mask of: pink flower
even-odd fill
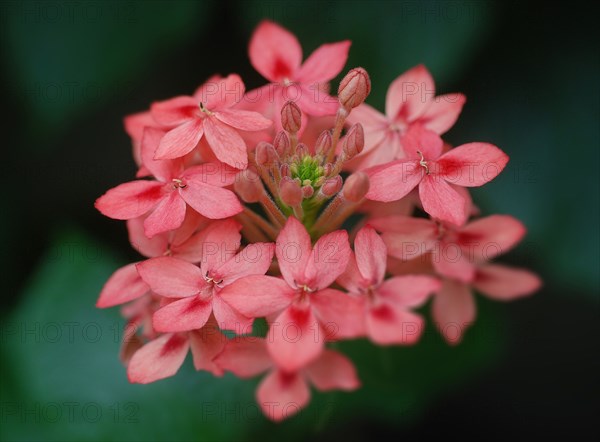
[[[338,278],[338,282],[351,293],[364,301],[366,325],[366,332],[372,341],[381,345],[394,344],[414,344],[419,338],[423,329],[423,320],[420,316],[409,311],[410,308],[418,307],[424,303],[432,292],[437,291],[440,287],[439,281],[431,277],[416,275],[393,277],[384,281],[386,268],[387,250],[383,241],[371,226],[366,226],[359,231],[354,242],[355,252],[351,258],[345,272]]]
[[[222,375],[222,369],[212,362],[213,358],[222,351],[227,341],[224,335],[219,330],[215,320],[213,315],[202,328],[184,333],[168,333],[161,335],[142,346],[132,356],[127,367],[127,374],[130,382],[145,384],[172,376],[177,373],[184,361],[189,349],[192,351],[194,366],[197,370],[207,370],[217,377]]]
[[[272,83],[248,94],[251,100],[268,104],[277,129],[281,128],[280,110],[286,101],[295,101],[304,114],[315,116],[333,115],[339,107],[338,100],[328,95],[324,89],[325,84],[341,72],[347,59],[350,42],[346,41],[322,45],[313,52],[306,61],[302,64],[302,49],[296,37],[284,28],[270,21],[265,20],[259,24],[252,37],[249,47],[249,56],[252,65],[260,74]]]
[[[456,279],[463,282],[471,282],[475,276],[477,265],[509,251],[522,239],[526,231],[524,225],[513,217],[505,215],[494,215],[478,219],[458,228],[449,224],[440,223],[430,220],[397,215],[371,219],[370,224],[381,232],[389,254],[394,257],[406,261],[413,259],[429,252],[436,273],[448,278]]]
[[[110,218],[124,220],[136,218],[151,212],[144,222],[145,232],[148,237],[171,230],[177,229],[183,222],[188,205],[202,215],[212,219],[228,218],[244,210],[233,192],[222,187],[234,184],[236,170],[222,164],[207,163],[185,169],[183,160],[163,161],[152,160],[151,155],[163,135],[162,131],[152,128],[145,128],[142,143],[143,163],[155,177],[157,181],[137,180],[122,184],[108,191],[96,201],[95,206],[102,213]]]
[[[452,186],[475,187],[480,186],[494,179],[504,168],[508,161],[508,156],[497,147],[487,143],[476,142],[460,145],[441,155],[443,144],[440,136],[418,125],[404,137],[404,146],[407,158],[370,168],[365,171],[369,176],[370,186],[366,199],[386,202],[399,200],[405,196],[413,189],[418,186],[420,200],[424,210],[434,218],[460,226],[466,221],[468,214],[465,197],[455,190]]]
[[[192,151],[204,136],[218,160],[235,168],[242,169],[247,168],[247,146],[238,131],[259,131],[267,128],[273,123],[258,113],[239,109],[233,107],[243,98],[245,87],[239,76],[232,74],[225,78],[212,78],[204,84],[191,96],[181,96],[151,105],[151,112],[154,119],[162,125],[174,126],[162,139],[155,153],[155,159],[172,159],[181,157]]]
[[[285,371],[275,365],[269,354],[265,340],[248,337],[238,337],[228,342],[223,351],[214,359],[214,363],[224,370],[230,371],[242,378],[250,378],[269,371],[261,382],[256,392],[256,399],[264,414],[273,421],[280,421],[295,414],[307,405],[310,400],[309,382],[319,391],[341,390],[348,391],[357,389],[360,385],[355,369],[351,361],[340,353],[330,350],[324,350],[317,359],[297,371]]]
[[[476,305],[472,291],[472,287],[488,298],[497,301],[508,301],[531,295],[541,287],[541,278],[529,271],[498,264],[482,264],[477,267],[473,280],[470,284],[450,279],[445,279],[441,289],[433,298],[432,312],[435,323],[446,340],[451,344],[457,344],[461,341],[465,331],[474,321],[476,316]]]
[[[418,124],[437,134],[442,135],[452,127],[458,118],[466,99],[464,95],[459,93],[448,94],[435,97],[435,86],[433,78],[427,69],[422,65],[418,65],[399,76],[391,84],[387,90],[385,116],[367,104],[363,104],[353,111],[348,118],[350,125],[359,122],[363,125],[365,133],[365,149],[358,161],[362,168],[385,163],[405,157],[404,144],[404,138],[409,130],[413,125]]]
[[[157,295],[168,298],[167,303],[154,314],[153,321],[154,328],[160,332],[178,332],[199,329],[205,324],[212,312],[221,328],[231,330],[247,332],[253,320],[240,314],[223,301],[219,293],[222,289],[238,279],[248,275],[264,275],[271,263],[274,251],[274,245],[270,243],[255,243],[248,246],[237,254],[234,252],[239,248],[241,237],[239,233],[241,225],[231,219],[214,223],[202,232],[203,240],[197,246],[202,255],[200,267],[180,259],[169,257],[158,257],[137,264],[137,269],[141,277]]]
[[[362,333],[362,307],[359,301],[340,291],[328,288],[345,269],[351,254],[346,231],[338,231],[322,236],[312,248],[310,237],[304,226],[295,217],[290,217],[277,238],[276,255],[283,279],[269,276],[250,276],[239,280],[223,289],[221,295],[232,307],[248,317],[260,317],[275,315],[267,336],[269,352],[279,367],[287,371],[295,371],[309,363],[322,353],[325,339],[333,337],[355,337]]]

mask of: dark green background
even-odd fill
[[[599,180],[599,66],[597,14],[586,2],[387,1],[305,2],[193,2],[7,1],[0,3],[3,170],[3,262],[0,438],[4,440],[265,440],[305,438],[359,440],[396,436],[418,439],[533,440],[596,435],[598,406]],[[460,120],[447,136],[449,142],[488,141],[500,146],[512,159],[502,176],[474,194],[484,213],[507,213],[522,218],[530,231],[523,244],[501,260],[530,268],[542,274],[545,287],[532,298],[505,305],[478,299],[479,318],[461,346],[450,349],[431,328],[417,347],[383,349],[359,342],[340,345],[356,362],[364,387],[356,393],[315,394],[309,409],[280,426],[265,421],[252,404],[255,382],[243,382],[229,376],[219,380],[193,370],[189,359],[176,377],[147,386],[129,385],[118,357],[119,311],[93,308],[100,287],[114,269],[137,258],[128,248],[124,223],[108,220],[94,210],[92,201],[107,189],[133,177],[130,143],[122,127],[122,116],[145,109],[152,101],[189,93],[212,73],[240,72],[249,88],[263,84],[248,62],[246,50],[250,33],[262,17],[278,21],[299,35],[306,56],[322,42],[352,39],[348,68],[361,65],[370,72],[374,88],[368,102],[382,108],[388,84],[406,69],[424,62],[435,76],[438,92],[464,91],[468,100]]]

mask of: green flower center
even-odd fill
[[[298,161],[291,164],[290,169],[292,178],[294,179],[298,178],[301,182],[303,186],[308,185],[315,187],[318,187],[317,180],[322,177],[324,173],[324,169],[321,165],[321,158],[306,155]]]

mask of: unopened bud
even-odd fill
[[[288,134],[283,131],[279,131],[276,135],[273,142],[274,147],[281,158],[285,158],[285,156],[290,146],[290,142]]]
[[[322,186],[321,191],[326,197],[330,197],[338,193],[342,187],[343,181],[340,175],[336,175],[335,177],[327,179]]]
[[[304,185],[302,188],[302,193],[304,198],[306,199],[312,197],[314,193],[314,187],[313,189],[312,185]]]
[[[358,106],[363,103],[370,92],[371,88],[371,83],[370,78],[365,69],[360,67],[350,70],[342,80],[338,89],[338,97],[341,105],[347,110],[349,110]]]
[[[292,101],[287,101],[282,108],[281,113],[281,120],[283,129],[291,134],[296,134],[299,130],[301,126],[301,111],[297,104]]]
[[[362,125],[359,123],[355,123],[350,129],[346,135],[343,141],[342,146],[343,151],[345,155],[346,159],[350,159],[363,151],[364,145],[364,131]]]
[[[259,201],[264,191],[263,185],[261,179],[252,169],[248,168],[237,175],[234,184],[234,189],[242,200],[247,203],[253,203]]]
[[[306,156],[309,155],[309,151],[307,146],[303,143],[299,143],[296,148],[296,156],[300,159],[301,159]]]
[[[289,177],[291,176],[290,165],[286,163],[282,163],[280,167],[280,175],[283,177]]]
[[[255,153],[256,163],[260,166],[266,165],[268,167],[273,165],[277,162],[278,158],[277,153],[272,145],[266,142],[261,142],[256,146]]]
[[[318,155],[326,155],[329,150],[331,149],[332,145],[332,137],[330,131],[326,130],[321,133],[317,140],[315,144],[315,153]]]
[[[359,202],[365,197],[369,190],[369,179],[367,174],[363,172],[357,172],[347,177],[347,178],[344,184],[343,191],[343,195],[346,200],[353,202]]]
[[[298,181],[292,179],[288,177],[286,177],[281,180],[279,188],[279,195],[282,201],[288,206],[295,207],[301,204],[303,197],[303,193]]]

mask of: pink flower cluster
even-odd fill
[[[347,41],[322,45],[302,63],[302,49],[294,35],[274,23],[264,20],[254,32],[249,47],[250,62],[270,83],[248,92],[238,74],[212,77],[192,94],[153,103],[149,110],[125,118],[125,127],[133,142],[133,154],[138,166],[137,179],[111,189],[95,202],[98,210],[112,219],[126,220],[131,244],[145,259],[118,269],[105,284],[96,305],[103,308],[121,305],[128,331],[121,353],[131,383],[150,383],[176,374],[191,349],[194,367],[221,377],[226,370],[244,378],[265,374],[255,396],[267,417],[279,421],[302,409],[310,400],[310,384],[317,390],[354,390],[361,384],[352,362],[330,345],[341,339],[368,338],[376,345],[414,345],[420,340],[425,320],[416,310],[431,299],[432,318],[448,343],[457,344],[477,314],[472,289],[490,298],[505,301],[528,295],[540,288],[540,278],[527,271],[489,262],[513,247],[524,237],[525,227],[509,215],[479,216],[467,190],[493,180],[506,166],[509,157],[494,145],[477,141],[453,147],[440,138],[456,121],[466,100],[462,94],[434,95],[434,81],[425,67],[420,65],[399,76],[388,88],[385,115],[364,103],[371,89],[370,77],[362,67],[350,70],[340,83],[336,98],[329,93],[329,82],[343,70],[351,43]],[[256,318],[265,318],[269,331],[262,337],[252,331]]]

